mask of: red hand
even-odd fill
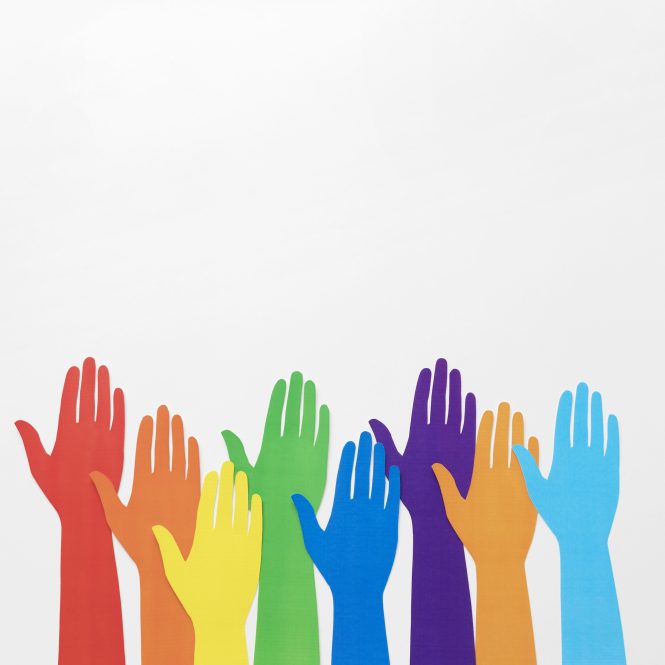
[[[124,443],[124,396],[120,389],[114,390],[112,415],[109,374],[106,366],[100,366],[97,373],[93,358],[84,360],[79,392],[79,368],[73,367],[68,371],[63,388],[56,442],[50,456],[44,449],[37,431],[26,421],[17,421],[16,425],[24,444],[32,475],[59,515],[62,527],[61,558],[61,595],[59,665],[123,665],[124,651],[120,598],[111,532],[106,523],[102,507],[90,477],[91,471],[103,471],[118,489],[123,465]],[[95,409],[95,389],[97,383],[97,403]]]

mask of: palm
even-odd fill
[[[308,497],[318,506],[322,497],[325,481],[320,468],[323,461],[311,442],[304,442],[299,438],[290,439],[283,437],[263,445],[255,466],[251,474],[250,484],[261,496],[288,499],[293,493],[299,493]]]
[[[537,513],[529,499],[521,476],[515,482],[515,474],[511,472],[497,479],[486,487],[474,492],[473,481],[467,499],[469,505],[468,548],[471,553],[482,551],[501,551],[509,548],[517,552],[521,558],[525,558],[533,538],[536,523]]]
[[[181,600],[195,622],[205,621],[206,609],[212,606],[219,608],[219,617],[230,621],[239,613],[243,616],[248,615],[256,590],[256,585],[243,585],[235,593],[238,576],[247,562],[257,558],[246,533],[238,533],[230,530],[222,536],[213,532],[209,532],[195,540],[190,555],[185,563],[185,575],[188,582],[183,588]],[[255,575],[258,577],[258,566]]]
[[[110,451],[118,448],[122,443],[122,436],[101,426],[95,421],[83,422],[69,421],[59,426],[54,447],[49,464],[49,473],[58,478],[66,478],[67,490],[66,495],[71,499],[72,490],[82,493],[87,492],[90,484],[90,472],[99,471],[107,475],[115,487],[119,486],[122,470],[122,460],[116,455],[109,455]],[[64,499],[59,491],[61,485],[55,485],[55,502],[59,503]]]
[[[553,466],[546,483],[546,488],[540,509],[543,517],[555,534],[574,539],[591,536],[603,540],[608,538],[618,502],[619,489],[618,474],[613,473],[612,464],[602,452],[598,455],[588,447],[576,445],[559,458]],[[589,501],[589,496],[595,496],[597,500]],[[569,509],[573,506],[577,507],[573,510]]]
[[[370,502],[357,500],[344,507],[337,505],[325,530],[325,554],[316,561],[317,566],[328,583],[332,588],[338,587],[351,565],[355,568],[354,574],[365,581],[367,590],[383,589],[392,567],[397,539],[397,523],[389,519],[383,505],[374,508]],[[370,544],[381,544],[385,551],[379,552],[373,549]]]
[[[438,488],[432,478],[431,468],[434,463],[441,463],[454,470],[455,477],[463,479],[469,475],[471,458],[460,454],[463,449],[461,434],[446,426],[434,426],[423,422],[411,427],[415,432],[410,436],[399,466],[403,472],[402,489],[402,500],[410,512],[417,511],[423,506],[431,505],[432,501],[438,501]]]
[[[134,492],[127,506],[126,520],[132,533],[131,542],[127,548],[131,556],[135,559],[135,553],[145,552],[148,544],[153,543],[152,527],[158,523],[169,529],[179,543],[191,543],[198,499],[196,492],[190,490],[190,486],[178,479],[171,482],[164,483],[153,480],[141,485],[135,497]]]

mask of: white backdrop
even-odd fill
[[[441,355],[462,370],[464,387],[476,391],[480,410],[507,400],[525,412],[527,431],[540,436],[542,465],[549,469],[555,409],[560,391],[585,378],[620,418],[622,492],[611,543],[629,661],[655,664],[662,654],[663,529],[663,391],[665,318],[662,312],[665,149],[665,5],[657,0],[572,2],[397,0],[249,0],[126,2],[22,0],[0,8],[0,355],[0,504],[4,532],[0,554],[3,662],[56,663],[58,626],[59,548],[57,517],[33,481],[13,421],[23,417],[37,426],[45,442],[53,442],[62,381],[67,367],[92,354],[110,367],[112,382],[125,388],[128,417],[122,496],[130,494],[136,428],[141,417],[165,402],[200,440],[204,470],[217,467],[226,456],[219,431],[229,426],[243,437],[255,458],[272,383],[297,368],[313,379],[333,414],[328,488],[319,515],[327,518],[341,446],[379,416],[404,443],[417,372]],[[558,560],[555,540],[540,520],[527,564],[539,663],[560,663]],[[402,508],[398,554],[385,598],[392,663],[408,663],[411,538],[408,513]],[[140,649],[138,581],[134,565],[118,545],[128,665],[138,665]],[[318,578],[323,663],[329,663],[333,613],[327,586]],[[252,613],[247,630],[252,646],[255,620]]]

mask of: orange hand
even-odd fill
[[[529,600],[525,571],[525,560],[534,535],[537,513],[529,498],[519,464],[510,449],[510,406],[503,402],[498,408],[493,456],[491,452],[494,415],[490,410],[484,413],[478,429],[472,480],[466,499],[461,497],[451,473],[440,464],[434,464],[433,469],[439,483],[448,517],[460,538],[472,556],[477,567],[477,622],[476,656],[478,665],[493,663],[518,663],[526,665],[536,662]],[[524,444],[524,425],[522,413],[515,412],[512,419],[512,444]],[[538,462],[538,440],[532,436],[527,447]]]
[[[175,414],[170,424],[168,408],[160,406],[157,413],[154,452],[154,470],[151,461],[153,445],[153,418],[144,416],[139,428],[132,492],[127,506],[122,504],[108,478],[99,472],[91,474],[100,496],[109,526],[136,564],[139,572],[141,589],[142,665],[186,665],[194,662],[194,634],[192,624],[166,578],[158,545],[151,528],[158,524],[166,526],[173,535],[184,555],[188,555],[193,539],[197,509],[200,493],[200,474],[198,444],[192,436],[188,440],[188,462],[186,466],[183,423],[181,417]],[[169,446],[169,429],[171,429],[171,446]]]

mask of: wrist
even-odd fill
[[[382,593],[371,593],[346,592],[333,594],[334,608],[332,661],[333,665],[387,665],[389,661]]]
[[[283,561],[285,551],[289,553],[290,561],[289,566],[284,566],[284,573],[288,575],[296,566],[313,564],[309,555],[306,550],[299,520],[293,503],[282,509],[264,512],[263,524],[262,555],[262,567],[264,561],[274,558]]]
[[[464,546],[457,534],[450,525],[445,515],[433,517],[420,516],[412,521],[413,543],[413,567],[419,567],[423,566],[428,567],[436,564],[439,568],[445,561],[445,567],[458,569],[462,566],[466,571],[466,564],[464,552]]]
[[[79,538],[82,540],[90,540],[101,541],[112,540],[112,533],[102,511],[95,508],[74,512],[69,512],[65,514],[59,514],[63,537],[74,538]]]
[[[112,533],[106,522],[73,520],[62,522],[61,537],[61,559],[63,563],[68,563],[68,568],[75,563],[79,575],[87,572],[97,576],[102,567],[113,566],[113,577],[115,577],[115,558]]]
[[[332,590],[334,612],[347,614],[357,616],[367,616],[379,613],[383,614],[383,591],[367,591],[366,589],[358,588],[352,590],[338,591]]]
[[[235,621],[220,618],[216,624],[211,622],[208,616],[204,622],[195,623],[195,654],[194,665],[244,665],[249,662],[246,644],[245,627]]]
[[[194,654],[194,632],[191,620],[180,602],[161,569],[162,564],[160,560],[154,564],[160,568],[149,569],[144,562],[139,569],[140,590],[141,642],[142,665],[180,665],[187,662],[191,665]],[[169,638],[165,640],[165,630]]]
[[[609,546],[607,540],[586,540],[582,538],[572,538],[562,541],[558,540],[560,559],[568,561],[568,560],[587,559],[592,556],[595,559],[600,558],[609,557]]]
[[[474,556],[474,561],[478,578],[482,577],[493,578],[498,580],[507,579],[512,579],[526,577],[525,560],[521,558],[499,559],[490,555],[489,557],[476,559]]]
[[[151,620],[151,625],[159,625],[158,617],[169,617],[168,624],[179,619],[190,621],[181,603],[161,569],[163,563],[159,562],[160,569],[150,569],[144,566],[138,569],[139,575],[141,609]]]
[[[519,559],[503,560],[487,560],[476,562],[477,598],[478,606],[492,607],[492,613],[505,612],[507,607],[514,606],[518,601],[526,599],[528,604],[528,589],[525,562]],[[511,599],[512,605],[506,603],[507,599]],[[493,620],[494,624],[498,620]]]
[[[412,518],[413,539],[426,544],[430,543],[434,546],[449,549],[463,551],[464,547],[462,542],[449,521],[444,510],[427,512],[420,511]]]

